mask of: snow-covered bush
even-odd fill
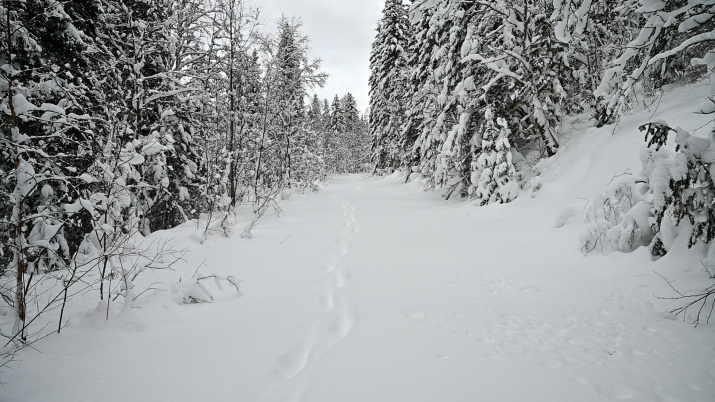
[[[644,91],[647,95],[666,83],[683,79],[690,80],[701,77],[708,77],[710,81],[709,106],[700,111],[704,114],[715,114],[715,14],[712,0],[667,1],[655,0],[639,0],[640,8],[632,0],[625,3],[628,13],[638,21],[639,31],[626,46],[620,47],[605,69],[600,69],[601,81],[594,93],[600,105],[594,114],[601,123],[616,120],[633,105],[636,95]],[[697,243],[711,244],[715,234],[714,228],[712,164],[715,159],[715,131],[711,131],[709,138],[699,138],[681,129],[671,129],[665,122],[657,121],[643,125],[649,147],[654,146],[655,150],[644,152],[643,164],[647,187],[645,202],[651,203],[649,224],[654,236],[650,242],[651,253],[656,256],[665,255],[672,247],[676,238],[687,236],[688,246],[692,247]],[[715,295],[712,284],[702,294],[687,296],[675,290],[680,298],[693,300],[684,307],[673,311],[684,316],[688,307],[696,304],[701,307],[694,322],[698,323],[704,307],[709,303],[710,309],[709,319],[715,305],[708,298]],[[675,156],[664,154],[660,150],[671,131],[676,132],[675,142],[677,146]],[[703,262],[707,269],[715,265],[715,249],[711,245],[708,258]],[[590,5],[590,0],[583,3]]]
[[[644,240],[648,239],[650,232],[648,220],[650,212],[650,205],[645,194],[641,194],[635,177],[628,175],[619,178],[610,184],[606,191],[590,203],[586,210],[586,227],[580,237],[583,251],[587,253],[593,250],[599,250],[605,253],[616,251],[629,252],[642,245]]]
[[[672,129],[660,120],[643,125],[640,130],[646,131],[648,146],[641,151],[642,172],[635,176],[623,176],[611,184],[603,195],[592,201],[587,209],[586,227],[580,238],[584,253],[597,249],[605,252],[618,251],[628,252],[647,244],[654,256],[663,256],[669,251],[679,235],[687,235],[689,248],[698,243],[710,244],[715,237],[715,190],[712,177],[712,165],[715,160],[715,150],[711,139],[694,136],[682,129]],[[675,142],[677,146],[675,154],[662,147],[671,131],[676,132]]]
[[[654,121],[641,127],[645,132],[649,148],[640,153],[643,171],[629,183],[619,181],[589,207],[587,228],[581,239],[585,251],[606,246],[615,250],[627,251],[647,242],[653,255],[660,256],[665,255],[682,232],[687,231],[689,247],[699,242],[709,244],[715,237],[715,217],[712,212],[713,196],[713,184],[710,169],[715,157],[712,133],[710,139],[697,137],[681,129],[672,129],[664,121]],[[683,69],[679,66],[685,59],[703,75],[709,76],[711,83],[710,98],[715,101],[715,59],[713,55],[713,19],[712,2],[699,0],[684,2],[672,2],[641,0],[639,9],[632,2],[627,6],[643,18],[640,31],[603,72],[602,81],[594,94],[607,106],[607,115],[617,116],[630,107],[638,85],[645,86],[651,85],[653,80],[664,82],[662,77]],[[677,146],[675,154],[660,148],[666,143],[670,131],[676,132],[675,142]],[[645,206],[649,206],[647,228],[644,221]],[[712,114],[715,110],[711,107],[701,112]]]
[[[683,229],[688,231],[688,246],[691,247],[700,242],[710,244],[715,237],[715,212],[712,207],[715,202],[715,189],[712,176],[712,165],[715,160],[715,150],[712,139],[697,137],[680,128],[672,129],[663,122],[652,122],[641,127],[646,133],[646,138],[650,137],[649,144],[659,148],[664,144],[670,131],[676,132],[675,143],[677,144],[676,155],[669,161],[656,161],[650,178],[653,189],[653,218],[650,223],[656,235],[651,244],[651,250],[654,255],[661,256],[667,253],[675,238]]]

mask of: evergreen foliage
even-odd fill
[[[714,10],[711,1],[597,0],[478,1],[418,0],[406,7],[399,1],[387,0],[371,54],[371,110],[370,131],[373,141],[373,161],[376,174],[402,168],[409,181],[412,173],[419,173],[427,189],[443,188],[445,199],[455,194],[472,199],[479,205],[509,202],[538,180],[538,160],[552,156],[558,151],[561,121],[569,113],[590,112],[599,125],[616,122],[639,95],[652,96],[667,83],[693,80],[707,75],[712,83],[710,102],[715,106]],[[589,224],[582,238],[585,252],[594,249],[628,251],[648,243],[654,255],[663,255],[671,248],[674,237],[684,229],[689,232],[689,245],[712,242],[715,233],[712,215],[711,140],[700,138],[656,120],[643,127],[654,150],[643,151],[643,172],[636,178],[619,180],[588,209]],[[676,132],[677,154],[660,149],[670,131]],[[715,113],[715,107],[708,107],[702,113]],[[636,182],[648,183],[644,188]]]
[[[538,160],[555,155],[558,150],[562,117],[568,114],[589,111],[600,124],[612,123],[631,104],[636,82],[642,82],[649,92],[682,77],[699,77],[713,71],[709,61],[712,47],[712,5],[706,1],[675,2],[587,0],[488,1],[414,0],[407,8],[401,1],[387,0],[371,55],[370,133],[373,140],[373,162],[377,173],[403,168],[409,181],[412,172],[420,173],[427,189],[443,188],[447,198],[454,194],[475,199],[479,205],[495,202],[509,202],[538,175]],[[498,182],[505,183],[511,183],[501,196],[495,196]],[[500,174],[509,173],[499,180],[494,176],[497,164]]]
[[[407,69],[408,49],[410,45],[411,27],[407,18],[407,10],[400,0],[386,0],[383,12],[383,17],[380,21],[370,57],[370,66],[371,74],[369,79],[370,91],[370,131],[373,141],[372,157],[376,171],[382,171],[386,169],[393,169],[400,166],[400,160],[407,145],[401,141],[400,131],[406,111],[404,107],[405,89]]]

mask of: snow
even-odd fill
[[[57,114],[63,115],[65,114],[65,110],[61,107],[57,105],[48,103],[44,103],[37,109],[44,111]]]
[[[23,94],[18,93],[13,95],[13,103],[15,114],[18,116],[22,115],[31,111],[38,110],[38,108],[27,100]]]
[[[152,140],[146,144],[142,149],[141,154],[147,156],[154,155],[159,153],[167,149],[168,148],[163,145],[157,140]]]
[[[79,176],[79,179],[85,182],[86,183],[93,183],[97,181],[93,176],[87,173],[84,173]]]
[[[666,5],[666,2],[663,0],[640,0],[642,6],[635,12],[641,13],[645,13],[659,11],[663,9]]]
[[[703,246],[687,252],[684,239],[674,239],[669,254],[654,263],[645,247],[629,253],[582,254],[579,242],[585,204],[602,194],[616,175],[639,171],[643,135],[636,128],[653,117],[655,110],[639,110],[616,127],[591,128],[585,119],[574,118],[563,123],[568,140],[556,156],[539,164],[533,198],[522,195],[510,204],[480,207],[454,200],[445,203],[438,192],[424,194],[417,179],[404,186],[404,177],[368,178],[357,175],[337,177],[318,193],[296,194],[281,203],[282,217],[269,212],[254,230],[252,240],[203,233],[194,221],[150,236],[147,240],[172,239],[174,246],[192,251],[171,271],[146,271],[133,280],[135,294],[154,286],[167,292],[148,292],[133,302],[134,310],[123,310],[116,301],[109,321],[96,293],[80,296],[70,304],[71,326],[21,352],[12,367],[1,374],[3,401],[194,401],[558,401],[709,401],[715,394],[714,324],[695,327],[668,314],[679,302],[656,298],[673,296],[669,286],[656,272],[687,293],[709,282],[700,262],[709,254]],[[691,132],[707,123],[708,117],[691,113],[702,107],[709,85],[702,83],[665,95],[655,117]],[[252,215],[241,210],[234,227],[244,227]],[[182,304],[190,298],[214,299],[213,303]],[[634,211],[633,221],[642,220],[642,212]],[[708,127],[695,134],[707,136]]]

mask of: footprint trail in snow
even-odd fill
[[[334,202],[340,203],[344,223],[343,228],[337,235],[333,245],[323,258],[326,262],[319,267],[325,274],[319,302],[324,312],[323,317],[319,318],[310,335],[301,346],[292,349],[281,356],[276,362],[272,375],[278,382],[270,399],[279,400],[300,400],[311,379],[310,374],[311,365],[315,364],[339,342],[347,336],[356,324],[356,313],[350,301],[349,286],[351,275],[345,260],[350,251],[352,239],[361,231],[358,224],[356,207],[345,201],[340,202],[335,196]]]

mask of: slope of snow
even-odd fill
[[[402,178],[338,177],[319,193],[297,195],[282,204],[283,216],[268,215],[254,231],[252,240],[214,236],[199,244],[194,223],[156,234],[155,238],[173,238],[176,245],[192,251],[175,271],[147,273],[142,283],[168,290],[188,280],[196,270],[241,279],[241,294],[214,289],[215,304],[180,305],[175,292],[155,293],[137,301],[134,308],[104,322],[103,311],[93,311],[99,296],[87,295],[73,303],[74,325],[20,353],[16,364],[1,375],[0,399],[4,401],[471,401],[612,401],[710,401],[715,399],[715,331],[712,324],[697,328],[666,313],[679,304],[655,296],[673,296],[670,287],[656,272],[668,278],[674,286],[697,290],[709,283],[700,263],[705,251],[678,248],[654,263],[646,249],[608,255],[582,255],[577,235],[583,226],[578,212],[618,174],[639,171],[638,151],[645,141],[637,126],[649,120],[654,111],[641,110],[615,127],[595,129],[576,119],[565,123],[571,137],[557,156],[542,165],[543,188],[532,197],[524,195],[511,204],[477,208],[465,202],[444,202],[437,193],[422,193],[417,183],[402,185]],[[698,85],[671,91],[662,101],[656,117],[691,131],[707,123],[707,117],[690,113],[701,105],[708,86]],[[709,126],[697,133],[706,136]]]

